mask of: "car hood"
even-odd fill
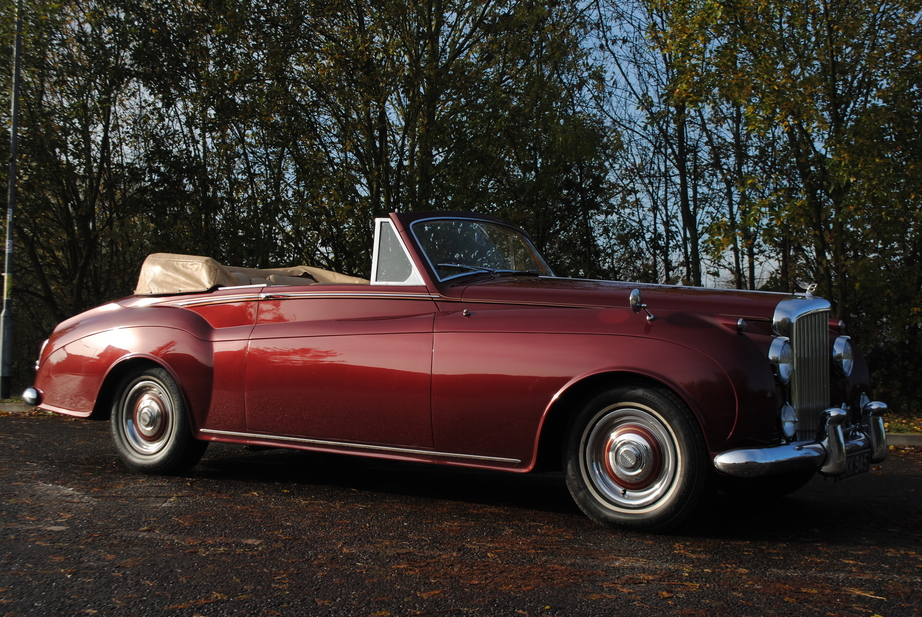
[[[633,289],[640,289],[644,303],[652,313],[682,311],[733,316],[750,319],[771,320],[777,303],[792,296],[780,293],[731,290],[564,278],[515,278],[506,276],[494,279],[475,281],[464,287],[460,297],[467,302],[509,303],[569,307],[625,308],[630,306],[629,295]]]

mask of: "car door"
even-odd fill
[[[260,301],[256,323],[249,344],[246,373],[246,412],[248,432],[355,443],[379,444],[431,448],[430,384],[435,303],[420,287],[380,287],[345,285],[315,285],[301,287],[267,288]]]

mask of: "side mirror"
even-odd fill
[[[648,322],[652,322],[656,317],[647,309],[647,305],[643,303],[641,291],[635,288],[631,292],[629,298],[630,305],[633,311],[638,314],[639,314],[642,309],[646,314],[646,318]]]

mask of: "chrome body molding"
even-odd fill
[[[242,302],[291,299],[379,299],[402,300],[429,300],[448,303],[462,304],[469,301],[459,297],[451,297],[435,293],[424,292],[416,293],[382,291],[378,292],[356,291],[284,291],[285,286],[273,286],[258,285],[256,293],[239,294],[217,297],[199,297],[182,300],[167,299],[159,303],[186,308],[217,305]],[[526,305],[536,307],[563,308],[611,309],[613,305],[607,304],[545,302],[529,301]],[[491,300],[477,299],[476,304],[521,306],[524,302],[516,300]]]
[[[887,457],[887,440],[882,417],[888,408],[885,403],[868,401],[862,405],[862,423],[852,426],[844,426],[848,413],[841,408],[831,408],[823,411],[823,429],[820,437],[814,441],[803,441],[772,447],[731,450],[717,455],[714,459],[714,466],[721,472],[731,476],[752,478],[802,470],[813,470],[830,477],[841,476],[846,470],[848,456],[869,450],[871,463],[879,463]]]
[[[415,293],[400,293],[353,291],[300,291],[294,292],[282,291],[286,286],[267,287],[278,291],[266,291],[267,286],[259,285],[257,293],[239,294],[216,297],[200,297],[177,301],[171,300],[169,304],[186,308],[192,307],[267,300],[316,298],[325,299],[387,299],[410,300],[440,300],[441,296],[427,292]]]
[[[200,433],[224,437],[229,437],[274,442],[283,442],[321,448],[340,448],[346,450],[358,450],[421,457],[430,457],[458,459],[508,465],[517,465],[521,463],[520,459],[442,452],[420,449],[334,441],[255,433],[202,429]]]
[[[161,303],[186,308],[191,307],[217,305],[230,303],[258,301],[260,297],[258,290],[265,286],[248,286],[256,288],[254,292],[242,294],[226,295],[215,297],[196,297],[188,299],[178,300],[172,299],[166,299]]]
[[[302,299],[312,299],[316,298],[329,299],[386,299],[409,300],[436,300],[440,298],[437,294],[425,293],[351,292],[300,291],[296,292],[280,291],[265,291],[259,295],[261,300]]]

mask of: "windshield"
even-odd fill
[[[491,222],[461,219],[416,221],[412,226],[412,230],[430,265],[441,281],[458,276],[480,272],[487,272],[493,275],[506,274],[526,274],[546,276],[554,275],[537,251],[523,234],[514,228]]]

